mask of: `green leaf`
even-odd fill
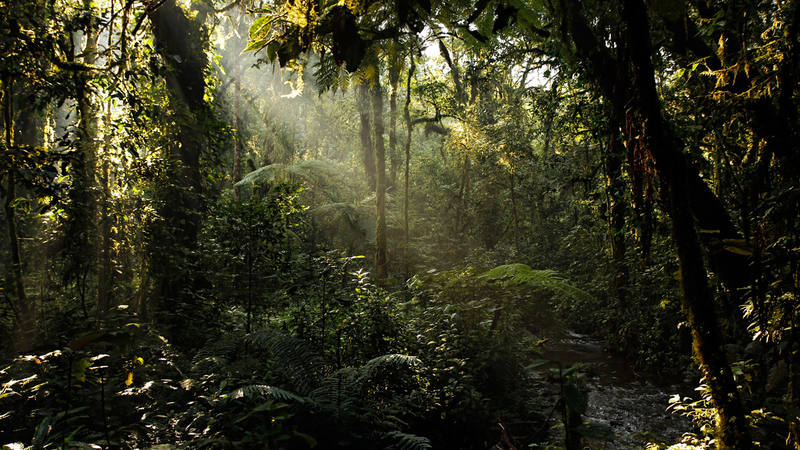
[[[265,39],[261,39],[257,40],[252,40],[248,42],[248,44],[242,52],[243,53],[250,51],[255,51],[259,50],[267,45],[267,40]]]
[[[528,371],[541,367],[548,364],[552,363],[553,361],[545,359],[538,359],[536,360],[535,360],[530,364],[525,367],[525,370]]]
[[[86,359],[82,358],[72,363],[72,377],[81,382],[86,382],[86,369],[91,368],[92,363]]]
[[[270,61],[274,61],[276,59],[279,47],[280,47],[280,43],[276,41],[271,41],[266,47],[266,53],[267,57]]]
[[[249,36],[251,41],[260,39],[264,39],[271,29],[271,25],[273,18],[269,16],[262,16],[257,18],[249,28]]]

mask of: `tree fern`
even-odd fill
[[[314,185],[331,186],[341,178],[342,168],[332,162],[320,160],[307,160],[294,164],[287,164],[277,163],[264,166],[246,174],[236,185],[242,187],[264,182],[283,181],[293,176]]]
[[[587,301],[591,300],[591,296],[585,291],[573,285],[554,270],[535,270],[525,264],[516,264],[501,265],[479,275],[477,279],[484,279],[488,282],[498,283],[504,287],[523,286],[535,289],[544,289],[552,291],[569,298]]]
[[[347,242],[367,242],[375,244],[375,221],[374,208],[370,209],[366,206],[343,202],[327,204],[312,208],[310,212],[318,228]]]
[[[337,371],[332,375],[323,379],[310,395],[319,405],[332,413],[335,417],[341,421],[352,419],[354,415],[359,414],[364,405],[365,395],[371,384],[379,374],[387,372],[396,373],[409,368],[421,366],[421,362],[417,357],[399,354],[389,354],[374,358],[361,367],[357,368],[344,368]]]

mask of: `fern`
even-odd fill
[[[311,392],[310,397],[314,399],[321,407],[331,413],[334,418],[341,422],[347,421],[358,416],[362,408],[362,390],[364,386],[358,370],[351,368],[342,368],[332,375],[323,379],[317,387]]]
[[[299,163],[290,165],[278,163],[265,166],[255,170],[245,175],[236,185],[242,187],[264,182],[270,182],[287,179],[293,176],[313,184],[320,185],[334,185],[333,181],[337,181],[342,173],[342,169],[332,162],[319,160],[306,160]]]
[[[356,205],[351,203],[339,202],[322,205],[312,209],[311,214],[320,229],[328,230],[330,234],[355,242],[362,241],[375,244],[375,219],[374,208],[370,208],[365,205]]]
[[[546,289],[576,300],[591,301],[592,297],[585,291],[575,286],[561,276],[558,272],[551,270],[535,270],[525,264],[516,264],[501,265],[479,275],[477,279],[484,279],[488,282],[500,283],[503,287],[524,286],[536,289]]]
[[[401,450],[425,450],[433,448],[431,442],[428,438],[398,431],[391,431],[384,434],[385,438],[391,442],[387,448]]]
[[[192,359],[192,370],[202,372],[211,372],[220,367],[226,366],[237,353],[242,337],[240,334],[229,334],[216,339],[210,339],[195,355]]]
[[[293,382],[299,393],[307,393],[318,384],[324,364],[322,357],[309,343],[273,330],[265,330],[247,335],[244,340],[256,348],[268,349],[279,366]]]
[[[265,397],[269,397],[281,401],[289,401],[301,404],[305,404],[314,405],[315,403],[312,399],[305,397],[284,389],[273,386],[265,385],[248,385],[237,389],[230,394],[229,398],[234,399],[244,398],[249,399],[253,399]]]
[[[416,367],[422,364],[418,357],[400,354],[387,354],[372,359],[365,364],[361,369],[362,378],[372,379],[381,371],[397,368],[401,368]]]
[[[326,52],[321,56],[320,61],[312,66],[316,69],[313,74],[316,81],[318,92],[321,94],[328,90],[332,90],[335,94],[340,87],[346,86],[347,76],[342,70],[331,53]]]

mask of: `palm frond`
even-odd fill
[[[236,186],[243,187],[245,186],[263,182],[270,182],[274,181],[276,177],[285,172],[286,166],[285,164],[276,163],[259,168],[244,175],[240,181],[236,183]]]

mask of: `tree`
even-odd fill
[[[204,49],[207,41],[199,24],[192,22],[174,0],[170,0],[148,9],[147,13],[152,25],[157,49],[166,67],[165,79],[171,110],[177,125],[177,141],[166,150],[166,161],[169,168],[168,183],[161,212],[164,221],[161,240],[156,245],[168,244],[172,248],[153,251],[154,260],[153,265],[158,282],[158,294],[162,301],[174,301],[181,298],[183,290],[193,284],[186,263],[195,247],[201,219],[203,186],[200,162],[204,149],[204,128],[211,123],[205,99],[205,76],[207,61]]]
[[[693,214],[698,211],[691,199],[708,194],[708,189],[688,165],[674,136],[669,133],[664,123],[655,86],[648,29],[648,20],[644,4],[634,0],[623,1],[621,17],[625,26],[624,41],[617,43],[625,52],[626,78],[617,77],[615,62],[600,44],[580,10],[580,5],[569,2],[559,3],[564,38],[575,45],[577,55],[587,64],[588,70],[606,98],[617,111],[625,111],[625,131],[630,151],[645,151],[652,155],[659,178],[661,192],[672,220],[673,238],[680,259],[683,307],[692,328],[695,352],[710,388],[719,416],[717,429],[720,448],[750,448],[752,444],[746,428],[747,423],[730,367],[719,349],[723,343],[703,261],[703,256]],[[624,96],[615,96],[615,90],[628,86]],[[696,193],[698,185],[705,188]],[[698,222],[703,226],[702,216]]]

